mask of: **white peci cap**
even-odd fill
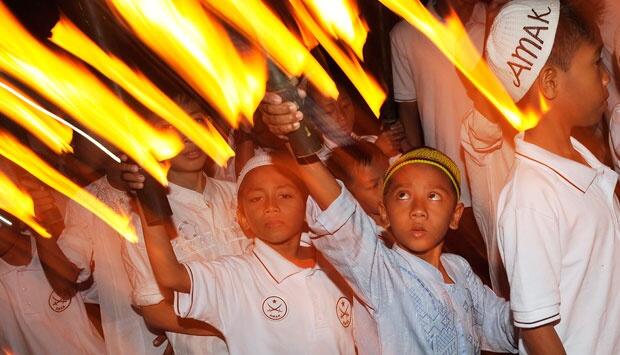
[[[242,169],[237,179],[237,193],[244,179],[248,173],[257,168],[263,166],[274,165],[273,159],[270,154],[264,153],[260,153],[248,160]]]

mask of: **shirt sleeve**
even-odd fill
[[[121,252],[124,266],[126,270],[132,289],[131,295],[133,304],[139,306],[146,306],[158,304],[163,301],[165,297],[163,296],[157,283],[149,261],[140,221],[137,215],[133,212],[132,219],[138,239],[137,243],[131,243],[125,240],[123,241]]]
[[[340,181],[341,194],[325,211],[321,211],[317,204],[312,198],[308,198],[307,218],[310,228],[315,234],[312,239],[314,245],[345,278],[360,297],[374,309],[378,303],[378,290],[381,282],[383,273],[379,272],[380,266],[384,261],[385,246],[378,237],[379,234],[375,222],[365,213]]]
[[[466,261],[462,260],[464,270],[466,270],[466,277],[468,286],[473,298],[475,323],[479,328],[479,332],[482,336],[481,343],[482,350],[502,353],[507,352],[514,353],[518,352],[517,343],[517,338],[511,315],[510,304],[504,299],[496,295],[490,288],[486,286],[474,272]]]
[[[410,64],[409,52],[411,44],[406,39],[406,29],[409,24],[402,22],[395,26],[390,35],[391,45],[392,67],[393,80],[394,98],[396,102],[412,102],[417,100],[417,96],[413,74],[411,68]]]
[[[235,278],[230,272],[234,271],[240,273],[241,263],[231,262],[229,258],[221,258],[214,261],[207,262],[199,261],[189,262],[184,264],[190,278],[191,285],[189,293],[174,292],[174,310],[177,315],[184,318],[191,318],[206,322],[223,331],[227,328],[227,321],[233,318],[230,314],[231,310],[229,306],[236,307],[241,291],[236,288],[243,282],[239,280],[235,283]]]
[[[556,219],[532,208],[510,206],[500,216],[498,236],[500,247],[510,284],[511,305],[515,326],[522,328],[534,328],[550,323],[560,319],[560,292],[559,287],[562,258],[559,232]]]
[[[80,273],[76,282],[82,282],[88,279],[92,273],[91,266],[93,255],[93,243],[92,236],[93,220],[94,216],[84,208],[71,200],[67,207],[65,221],[65,227],[58,240],[58,245],[67,258],[80,269]]]

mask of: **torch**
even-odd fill
[[[173,214],[168,200],[166,188],[150,175],[142,171],[141,171],[145,178],[143,185],[143,189],[136,191],[138,199],[142,208],[146,222],[150,226],[163,225],[168,221]]]
[[[300,111],[304,112],[304,117],[308,117],[304,109],[304,102],[298,93],[297,89],[290,79],[271,61],[268,61],[268,66],[269,78],[267,84],[267,90],[276,93],[282,98],[283,102],[292,102],[296,104]],[[294,154],[297,158],[302,159],[310,157],[319,152],[322,148],[322,141],[315,131],[307,124],[306,120],[300,121],[300,127],[295,131],[288,134],[289,141]]]

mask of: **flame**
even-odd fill
[[[49,50],[35,39],[21,26],[4,5],[0,3],[0,69],[34,88],[44,97],[71,115],[88,129],[125,152],[162,184],[167,185],[166,172],[167,167],[159,162],[175,156],[183,149],[183,143],[174,132],[160,132],[148,124],[137,114],[125,104],[87,69],[77,61]]]
[[[453,63],[504,116],[515,129],[522,131],[534,127],[538,123],[541,112],[532,108],[523,113],[514,102],[501,83],[491,71],[486,63],[480,59],[481,55],[470,40],[465,29],[456,14],[452,14],[442,23],[433,16],[419,1],[387,0],[379,0],[389,9],[403,18],[430,39],[447,58]]]
[[[4,210],[22,221],[31,228],[38,234],[46,238],[50,238],[51,234],[42,226],[36,220],[33,201],[29,194],[21,190],[14,184],[12,180],[8,177],[0,170],[0,209]]]
[[[225,140],[214,127],[207,121],[208,127],[199,124],[139,71],[132,69],[119,59],[105,52],[85,35],[72,23],[66,17],[62,16],[52,31],[52,41],[64,49],[83,60],[119,85],[138,100],[146,107],[179,129],[179,131],[193,141],[219,165],[224,165],[234,153]]]
[[[347,76],[358,90],[373,112],[378,117],[380,113],[380,109],[386,97],[386,93],[371,75],[364,70],[357,59],[353,56],[346,54],[320,26],[312,17],[300,0],[288,0],[294,11],[293,14],[298,22],[312,33],[323,47],[342,69]]]
[[[136,242],[137,238],[131,222],[128,216],[118,214],[91,194],[87,192],[65,177],[59,172],[49,165],[28,148],[21,144],[10,134],[4,131],[0,130],[0,154],[17,164],[44,183],[81,205],[97,216],[130,242]],[[9,205],[13,200],[8,200]],[[21,218],[17,214],[16,217]],[[9,212],[13,213],[10,209]]]
[[[7,116],[33,134],[53,151],[58,154],[73,152],[72,148],[70,144],[72,137],[72,130],[43,114],[38,110],[35,109],[22,98],[34,103],[27,95],[11,85],[1,80],[0,81],[0,112]]]
[[[107,0],[108,4],[139,38],[155,52],[204,98],[214,106],[233,127],[237,127],[242,116],[250,123],[255,110],[265,94],[267,74],[265,57],[251,48],[242,57],[231,42],[225,29],[204,11],[198,0],[173,1],[169,0]]]
[[[298,38],[293,35],[273,12],[260,0],[200,0],[212,11],[254,43],[261,47],[270,57],[277,64],[288,74],[294,76],[304,75],[325,97],[338,98],[338,91],[335,83]]]
[[[351,0],[304,0],[305,3],[325,30],[330,33],[332,37],[340,39],[349,45],[359,59],[363,59],[363,48],[366,41],[368,30],[367,24],[360,18],[358,9],[355,2]]]

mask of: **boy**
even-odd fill
[[[171,167],[168,173],[169,185],[168,199],[173,213],[172,220],[177,237],[172,241],[175,255],[184,262],[203,260],[212,260],[222,255],[239,255],[244,251],[249,241],[243,234],[236,221],[236,192],[234,183],[213,179],[205,175],[203,169],[208,157],[192,142],[184,137],[185,145],[183,151],[170,160]],[[154,328],[167,330],[167,335],[176,354],[181,354],[205,352],[224,355],[228,352],[220,334],[211,327],[201,322],[182,321],[175,315],[169,302],[168,295],[160,289],[153,274],[142,235],[142,225],[136,220],[134,224],[140,240],[135,244],[124,242],[122,251],[126,270],[133,289],[132,296],[134,304],[139,307],[147,323]],[[183,98],[175,99],[187,113],[200,122],[205,119],[202,109],[193,101]],[[127,178],[127,171],[137,172],[137,165],[125,164],[121,168]],[[154,123],[162,129],[175,129],[170,125],[161,119]]]
[[[573,128],[593,125],[600,119],[606,108],[608,73],[601,63],[602,42],[595,21],[584,17],[584,12],[566,3],[555,0],[514,0],[501,9],[491,28],[487,44],[488,62],[514,100],[523,108],[539,107],[541,97],[547,102],[548,111],[541,113],[539,125],[515,137],[516,156],[507,184],[502,191],[498,203],[498,241],[510,284],[511,303],[515,324],[521,331],[520,351],[533,353],[614,354],[620,350],[620,338],[617,331],[620,317],[620,305],[613,294],[620,285],[620,251],[618,218],[620,211],[615,193],[618,175],[598,161],[587,149],[570,135]]]
[[[307,192],[302,182],[287,168],[292,162],[281,163],[267,155],[259,155],[249,160],[238,178],[238,197],[239,221],[249,237],[254,237],[255,243],[253,250],[241,256],[230,256],[211,261],[202,260],[179,263],[172,248],[170,239],[164,227],[145,227],[146,246],[154,273],[160,286],[174,290],[175,311],[179,316],[192,318],[207,322],[220,330],[225,337],[231,354],[355,354],[355,349],[351,332],[351,293],[347,289],[346,284],[313,248],[300,245],[303,230]]]

